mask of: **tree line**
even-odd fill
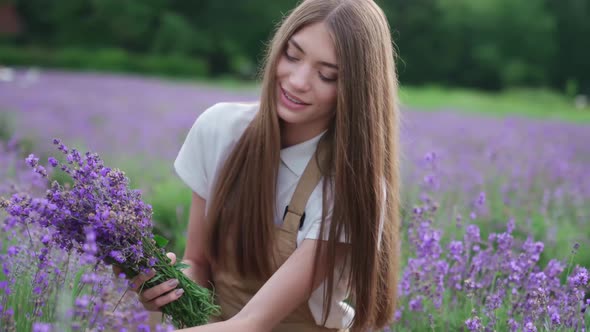
[[[398,53],[398,68],[401,82],[408,84],[437,84],[472,87],[493,90],[514,86],[550,87],[570,93],[590,93],[590,0],[377,0],[388,17]],[[0,45],[49,49],[75,48],[89,50],[114,49],[133,54],[161,56],[179,56],[185,59],[198,59],[207,65],[204,74],[209,76],[230,75],[253,77],[262,58],[265,45],[282,16],[295,6],[298,0],[124,0],[0,0],[0,4],[11,4],[22,22],[20,32],[0,38]]]

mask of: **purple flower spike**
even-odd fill
[[[474,331],[483,331],[483,326],[479,317],[475,316],[475,317],[467,319],[465,322],[465,324],[468,330],[473,332]]]
[[[51,157],[49,157],[48,160],[49,164],[53,167],[57,167],[59,164],[59,163],[55,158]]]
[[[479,195],[477,202],[477,204],[481,206],[482,205],[484,204],[486,200],[486,196],[485,192],[481,192]]]
[[[35,332],[53,332],[52,327],[50,324],[46,323],[41,323],[37,322],[33,324],[32,331]]]
[[[28,166],[29,165],[31,167],[36,167],[38,164],[39,158],[36,157],[32,154],[30,154],[25,160]]]

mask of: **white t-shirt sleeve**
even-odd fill
[[[219,169],[241,136],[257,113],[258,108],[256,103],[231,103],[221,102],[210,107],[197,118],[187,135],[174,163],[174,169],[183,182],[204,199],[208,200]]]
[[[194,192],[205,199],[208,199],[211,179],[211,175],[206,164],[208,158],[207,148],[211,149],[212,147],[207,145],[208,135],[212,135],[206,111],[198,117],[192,126],[178,154],[174,163],[174,168],[177,174],[185,184],[189,186]]]

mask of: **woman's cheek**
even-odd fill
[[[324,106],[325,104],[327,108],[332,108],[335,106],[337,98],[337,89],[334,87],[330,87],[324,90],[322,94],[323,98],[322,99]]]

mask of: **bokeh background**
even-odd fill
[[[529,238],[545,243],[538,263],[542,269],[552,258],[590,267],[590,90],[590,0],[383,0],[377,1],[388,16],[396,49],[402,109],[403,232],[409,230],[416,207],[436,202],[436,214],[429,220],[441,233],[442,244],[462,237],[468,224],[478,225],[485,240],[490,233],[505,231],[508,220],[515,222],[515,249]],[[249,101],[258,99],[257,71],[272,31],[297,0],[189,0],[0,0],[0,140],[4,148],[4,170],[0,169],[2,189],[23,180],[14,169],[24,168],[24,157],[33,152],[43,158],[57,154],[50,141],[57,136],[67,145],[99,153],[108,163],[126,171],[134,187],[140,188],[153,208],[157,231],[171,240],[169,249],[182,254],[191,192],[174,174],[171,165],[192,123],[204,109],[220,101]],[[414,256],[412,247],[407,243],[403,246],[406,260]],[[65,176],[54,174],[52,178],[67,183]],[[403,325],[412,331],[414,322],[410,319]],[[434,316],[448,322],[448,316]],[[573,254],[574,245],[582,249]]]
[[[193,1],[137,0],[122,1],[110,0],[63,0],[58,3],[44,0],[2,0],[0,10],[0,31],[4,32],[0,60],[6,64],[67,67],[74,69],[97,69],[179,75],[191,78],[224,76],[253,79],[262,55],[264,43],[271,35],[274,25],[296,4],[297,0],[252,1],[206,0]],[[379,2],[388,17],[400,56],[399,67],[401,82],[414,85],[435,84],[492,90],[521,86],[551,88],[570,95],[590,92],[589,71],[590,44],[586,41],[590,33],[589,6],[587,0],[533,0],[525,1],[491,0],[472,1],[464,0],[389,0]]]

